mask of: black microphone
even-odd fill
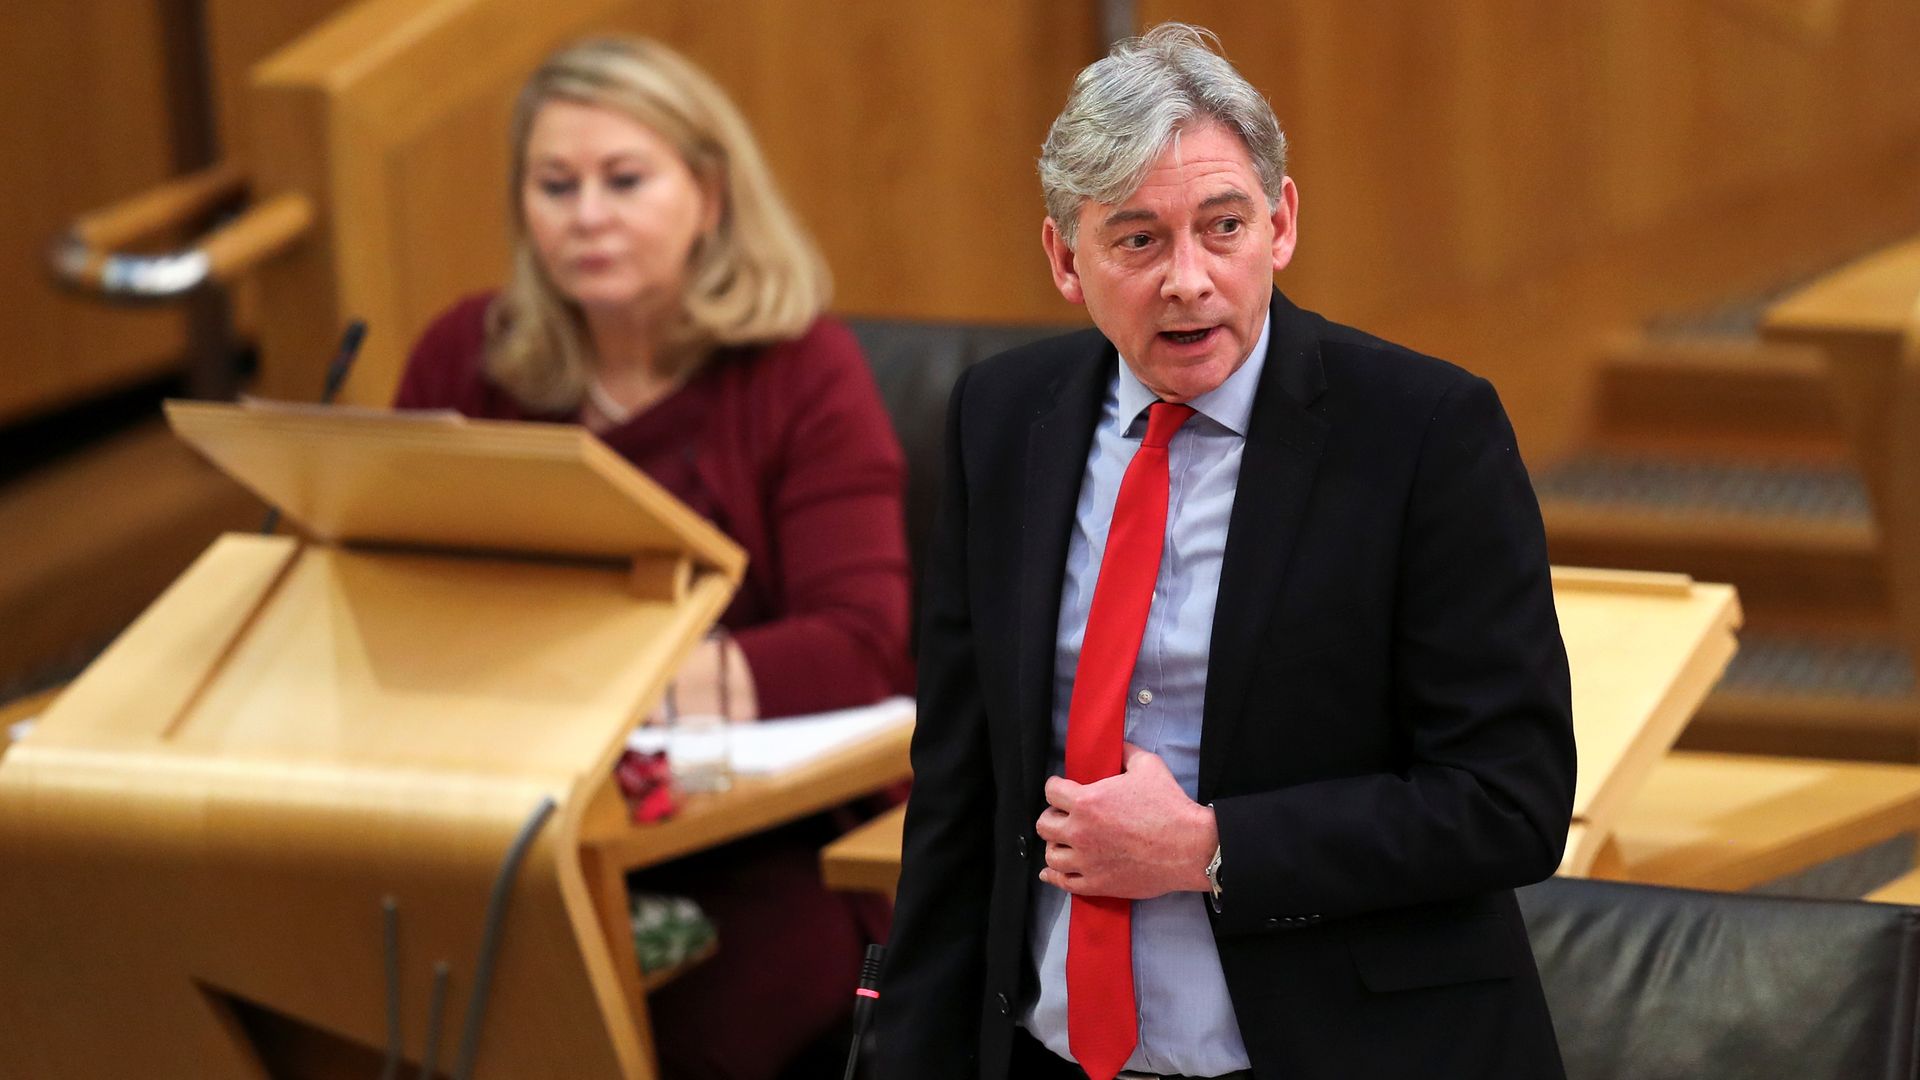
[[[363,342],[367,331],[367,322],[362,319],[356,318],[349,321],[341,337],[335,356],[328,368],[320,400],[320,404],[331,404],[339,392]]]
[[[885,947],[879,944],[869,944],[866,949],[854,1007],[852,1042],[843,1080],[854,1080],[864,1037],[874,1002],[879,999],[878,985]]]
[[[349,321],[343,332],[333,359],[328,366],[319,403],[323,405],[331,405],[339,392],[364,340],[368,324],[362,319],[356,318]],[[278,507],[268,509],[260,530],[261,534],[271,534],[276,531],[281,514]]]

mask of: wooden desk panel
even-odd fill
[[[1617,875],[1631,881],[1695,888],[1727,890],[1744,889],[1920,828],[1920,767],[1708,753],[1674,752],[1658,765],[1627,807],[1614,833],[1624,864]]]
[[[1658,764],[1732,656],[1740,613],[1736,593],[1728,586],[1695,583],[1681,575],[1554,568],[1555,599],[1573,673],[1573,701],[1580,768],[1572,831],[1561,869],[1565,874],[1611,873],[1616,853],[1608,834],[1625,805]],[[891,893],[898,878],[903,814],[896,811],[841,839],[823,851],[823,872],[830,887]]]
[[[881,893],[891,898],[896,892],[900,870],[905,812],[904,805],[882,815],[840,838],[825,848],[822,855],[823,878],[829,888],[846,891],[860,891]]]

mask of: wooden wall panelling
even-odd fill
[[[44,264],[48,244],[68,221],[84,211],[131,194],[174,172],[174,140],[162,23],[174,5],[165,2],[127,3],[122,0],[17,0],[0,6],[0,159],[7,163],[4,197],[0,204],[0,322],[7,329],[8,357],[0,382],[0,423],[62,405],[92,393],[163,373],[177,365],[185,346],[185,326],[177,310],[109,308],[57,290]]]
[[[258,63],[355,1],[351,0],[275,0],[270,4],[251,0],[200,0],[204,7],[206,57],[212,89],[218,144],[227,155],[244,155],[249,139],[248,103],[251,71]]]
[[[1584,414],[1590,365],[1580,336],[1675,304],[1725,299],[1728,271],[1660,245],[1678,229],[1770,227],[1786,232],[1851,212],[1849,183],[1920,145],[1920,100],[1894,76],[1883,41],[1920,35],[1920,17],[1886,0],[1857,0],[1830,34],[1782,34],[1777,23],[1704,2],[1551,8],[1505,0],[1400,8],[1391,19],[1329,3],[1277,9],[1163,0],[1142,5],[1142,21],[1183,14],[1221,30],[1230,54],[1273,98],[1293,135],[1304,199],[1302,256],[1282,282],[1312,305],[1465,361],[1500,382],[1531,453],[1565,446]],[[326,156],[293,169],[271,165],[281,182],[316,173],[334,209],[327,254],[302,270],[298,304],[265,332],[268,392],[305,396],[345,315],[369,315],[375,328],[349,399],[385,400],[411,338],[455,295],[498,282],[504,271],[504,115],[513,87],[542,52],[590,27],[651,32],[705,64],[743,105],[795,205],[816,231],[839,278],[838,309],[863,316],[1051,322],[1080,316],[1055,296],[1033,242],[1040,214],[1031,160],[1075,70],[1099,52],[1091,7],[1030,5],[988,16],[954,2],[919,6],[909,18],[880,4],[737,2],[722,15],[692,1],[584,4],[541,13],[469,0],[418,5],[365,0],[265,67],[261,92],[325,128]],[[1839,236],[1808,229],[1749,259],[1756,286],[1833,257]],[[287,123],[256,124],[256,140],[289,143]],[[341,45],[391,30],[399,36],[358,54]],[[1841,122],[1864,96],[1878,126]],[[340,281],[337,300],[316,275],[323,266]],[[276,384],[286,364],[304,374]]]
[[[788,195],[817,235],[836,276],[836,310],[864,316],[940,320],[1057,323],[1084,317],[1053,289],[1038,240],[1043,211],[1035,165],[1041,142],[1080,68],[1101,54],[1096,3],[1052,4],[1031,0],[985,7],[956,0],[939,0],[906,8],[876,0],[854,2],[742,0],[717,19],[710,4],[684,1],[631,6],[627,27],[658,36],[705,66],[741,103]]]
[[[818,235],[838,278],[836,309],[854,314],[908,318],[1054,322],[1076,317],[1052,289],[1037,242],[1041,212],[1032,159],[1076,69],[1097,53],[1092,11],[1030,3],[990,19],[956,1],[925,5],[908,17],[880,4],[741,2],[718,18],[711,6],[687,1],[645,4],[582,0],[534,12],[520,4],[467,0],[414,3],[368,0],[342,12],[259,67],[252,103],[252,150],[263,191],[307,189],[329,210],[319,236],[262,274],[264,394],[310,397],[334,333],[349,314],[367,317],[373,328],[344,400],[385,402],[411,342],[433,314],[462,293],[497,284],[505,273],[506,127],[511,95],[539,58],[555,46],[594,30],[652,33],[708,67],[742,104],[791,200]]]
[[[1280,284],[1330,314],[1458,359],[1498,382],[1529,451],[1545,457],[1568,446],[1584,419],[1600,334],[1656,314],[1721,303],[1747,289],[1757,294],[1843,258],[1859,245],[1896,235],[1920,215],[1910,195],[1920,164],[1920,86],[1902,73],[1920,51],[1920,7],[1898,0],[1798,4],[1790,0],[1625,0],[1605,5],[1540,5],[1518,0],[1468,0],[1446,5],[1245,5],[1222,0],[1143,0],[1140,25],[1181,17],[1217,30],[1234,62],[1270,96],[1295,145],[1294,167],[1302,189],[1302,247]]]
[[[324,208],[322,226],[308,242],[261,274],[262,394],[302,400],[316,394],[332,340],[348,317],[366,317],[370,333],[342,400],[384,404],[409,344],[435,310],[460,292],[497,280],[505,261],[502,228],[505,104],[512,90],[544,53],[608,14],[612,0],[573,0],[533,9],[497,0],[365,0],[334,17],[263,63],[255,72],[250,156],[263,191],[305,190]],[[426,267],[428,282],[409,281],[408,267]]]

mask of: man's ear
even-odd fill
[[[1042,238],[1043,247],[1047,255],[1054,284],[1064,298],[1073,304],[1084,304],[1085,300],[1075,262],[1075,252],[1066,242],[1052,218],[1048,217],[1043,221]]]
[[[1276,273],[1282,270],[1289,264],[1294,253],[1298,238],[1298,189],[1291,177],[1283,177],[1282,189],[1273,211],[1271,220],[1274,232],[1272,269]]]

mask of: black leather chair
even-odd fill
[[[1598,881],[1553,879],[1519,892],[1570,1080],[1913,1080],[1920,1075],[1920,909],[1871,903],[1704,892]]]
[[[1082,327],[1053,326],[962,325],[924,322],[857,320],[848,324],[866,353],[882,397],[907,458],[906,530],[915,573],[915,593],[941,490],[946,409],[952,386],[964,368],[1002,351]]]

